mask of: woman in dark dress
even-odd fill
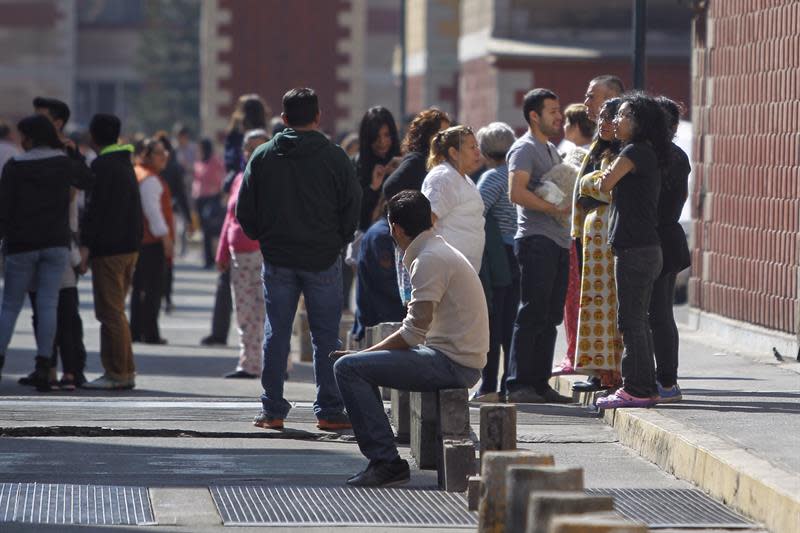
[[[691,169],[688,157],[673,141],[669,148],[669,157],[666,164],[662,169],[661,188],[658,205],[658,232],[661,242],[663,265],[660,275],[654,283],[649,312],[649,321],[652,332],[656,365],[656,372],[659,402],[676,402],[682,399],[681,390],[677,383],[679,336],[673,313],[673,307],[676,278],[678,273],[690,265],[690,254],[685,233],[679,221],[684,204],[688,196],[688,180]],[[680,117],[680,107],[673,101],[663,96],[656,99],[666,115],[668,127],[672,138],[676,135]]]

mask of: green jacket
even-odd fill
[[[236,216],[246,236],[259,241],[265,261],[276,266],[312,271],[322,271],[331,267],[347,243],[351,241],[358,223],[360,210],[361,190],[352,165],[345,152],[318,131],[298,131],[288,128],[257,149],[250,159],[245,170],[236,208]]]

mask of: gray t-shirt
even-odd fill
[[[556,148],[551,142],[543,143],[538,140],[528,131],[514,142],[507,155],[509,173],[519,170],[531,174],[527,189],[532,191],[542,183],[541,179],[552,167],[561,162]],[[517,213],[518,228],[515,238],[519,239],[533,235],[541,235],[547,237],[559,246],[568,249],[571,244],[570,231],[551,216],[542,212],[529,209],[516,205]]]

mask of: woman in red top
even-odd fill
[[[232,183],[225,219],[222,227],[216,259],[218,269],[223,272],[229,269],[233,292],[240,344],[240,352],[239,361],[235,370],[225,375],[226,378],[255,378],[260,376],[262,367],[262,349],[265,321],[265,306],[261,276],[263,261],[258,242],[247,237],[236,219],[235,213],[239,190],[242,182],[243,172],[238,172]],[[268,140],[268,134],[264,129],[252,130],[245,135],[243,149],[245,160],[249,159],[255,149]]]
[[[199,215],[203,232],[205,268],[212,268],[214,264],[214,245],[213,240],[218,235],[225,211],[222,202],[221,193],[225,170],[222,160],[213,153],[213,144],[210,139],[203,139],[200,144],[201,154],[201,160],[194,162],[194,179],[192,185],[192,196],[195,201],[197,211]]]
[[[173,256],[174,228],[171,196],[168,185],[160,176],[167,163],[168,153],[161,142],[153,138],[146,138],[137,144],[134,152],[135,164],[134,168],[139,185],[144,221],[144,232],[142,243],[133,277],[130,313],[130,328],[133,341],[151,344],[166,344],[166,340],[161,338],[158,325],[158,316],[164,288],[166,261]]]

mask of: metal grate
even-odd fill
[[[146,487],[134,487],[27,483],[0,483],[0,522],[11,522],[53,524],[120,525],[152,525],[156,524]]]
[[[615,509],[626,518],[646,523],[651,529],[672,528],[708,528],[745,529],[753,527],[752,523],[706,495],[702,491],[694,489],[587,489],[587,493],[597,495],[608,495],[614,497]]]
[[[211,493],[224,525],[306,526],[354,526],[373,525],[401,527],[405,526],[436,527],[474,527],[478,524],[475,515],[467,510],[467,505],[463,496],[434,490],[349,488],[342,487],[254,486],[212,486]]]

